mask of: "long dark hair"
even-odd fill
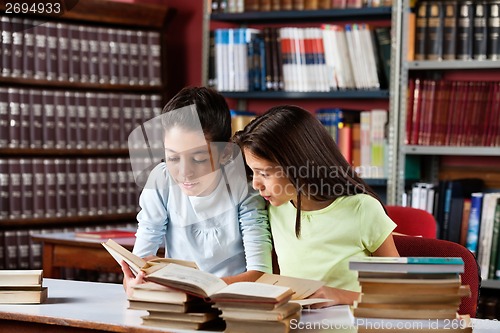
[[[375,193],[357,174],[341,153],[332,136],[320,122],[309,112],[297,106],[284,105],[271,108],[264,114],[254,120],[241,131],[237,132],[233,137],[233,141],[243,150],[245,148],[258,157],[276,164],[280,166],[297,191],[297,211],[295,231],[298,239],[300,236],[301,195],[316,201],[334,200],[339,197],[364,193],[372,196],[382,203]]]

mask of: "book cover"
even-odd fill
[[[443,16],[443,5],[441,1],[429,1],[427,11],[426,45],[426,60],[443,60]]]
[[[43,278],[43,270],[0,270],[0,286],[4,287],[27,286],[34,286],[41,285]]]
[[[196,300],[175,304],[160,302],[144,301],[129,299],[129,309],[142,310],[154,311],[171,312],[175,313],[198,312],[208,312],[211,308],[210,304],[203,301]]]
[[[463,259],[459,257],[362,257],[358,258],[350,259],[350,263],[375,264],[386,263],[391,264],[418,264],[441,265],[459,265],[463,264]]]
[[[453,1],[447,1],[443,2],[443,16],[444,14],[443,23],[443,60],[455,60],[456,48],[457,22],[457,10],[458,2],[455,0]]]
[[[415,26],[416,24],[415,31],[415,35],[414,58],[416,60],[426,60],[426,46],[427,26],[428,8],[427,10],[428,2],[419,2],[416,11]]]
[[[349,262],[349,268],[352,270],[362,271],[379,272],[422,273],[463,273],[464,269],[462,258],[445,258],[439,257],[431,258],[427,257],[415,258],[399,258],[388,257],[384,258],[380,257],[368,257],[364,258],[357,258]]]
[[[479,232],[481,217],[481,209],[483,205],[483,193],[479,192],[471,193],[471,205],[469,215],[469,220],[467,232],[466,248],[474,254],[478,253],[477,252],[479,236]]]
[[[456,318],[457,308],[451,309],[402,309],[397,306],[393,306],[395,307],[387,309],[375,308],[353,308],[353,315],[358,318],[360,317],[365,318],[383,318],[406,319],[449,319],[451,320]]]
[[[48,297],[48,287],[35,286],[37,287],[22,287],[16,288],[12,287],[7,289],[0,287],[0,304],[38,304],[42,303],[46,301]]]
[[[487,40],[487,49],[488,59],[493,60],[500,60],[500,2],[488,2],[487,5],[488,9],[487,10],[488,19],[487,17],[487,31],[488,35]]]
[[[248,332],[250,326],[254,332],[264,332],[268,333],[289,332],[291,323],[292,322],[298,323],[301,313],[297,312],[284,319],[277,321],[259,321],[253,320],[229,319],[225,319],[226,325],[226,332]]]
[[[490,250],[490,257],[489,266],[488,279],[494,279],[496,275],[496,267],[498,260],[498,248],[500,243],[499,239],[500,235],[500,198],[497,198],[494,204],[493,229]]]
[[[218,309],[211,309],[210,311],[204,312],[198,312],[176,313],[170,313],[161,311],[149,310],[148,309],[149,315],[141,318],[146,318],[149,320],[153,319],[164,320],[169,320],[177,322],[196,323],[205,323],[213,320],[218,318]]]
[[[459,3],[458,8],[458,14],[457,37],[457,43],[456,58],[460,60],[467,60],[472,59],[473,49],[473,7],[473,1],[465,1]]]
[[[189,301],[193,299],[193,297],[183,292],[178,291],[152,282],[145,282],[145,283],[136,285],[132,287],[131,295],[128,296],[128,300],[140,301],[147,302],[153,302],[173,304],[182,304]]]
[[[473,32],[473,56],[474,60],[485,60],[487,57],[487,37],[488,39],[487,24],[486,1],[474,1]]]
[[[469,226],[469,218],[471,206],[471,203],[472,199],[464,199],[461,225],[460,236],[460,240],[459,244],[460,244],[465,247],[466,247],[467,243],[468,230]]]
[[[470,198],[472,193],[479,192],[482,190],[484,182],[480,179],[468,178],[458,179],[447,182],[447,187],[444,193],[443,212],[443,218],[441,228],[441,235],[442,239],[450,240],[450,231],[451,233],[451,237],[455,242],[459,242],[459,235],[454,231],[462,229],[460,225],[458,225],[462,220],[461,216],[463,209],[463,199]]]
[[[231,307],[222,307],[218,305],[216,307],[222,311],[222,318],[227,319],[245,320],[268,321],[277,321],[282,320],[296,313],[301,311],[302,307],[297,303],[290,302],[271,310],[264,311],[252,309],[242,309],[237,306]]]

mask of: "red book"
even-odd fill
[[[111,229],[109,230],[92,231],[86,232],[75,232],[75,237],[80,238],[105,239],[114,238],[124,238],[135,237],[135,231],[119,230],[115,229]]]
[[[416,82],[414,79],[410,79],[408,84],[409,84],[407,92],[408,96],[407,97],[407,106],[406,123],[406,127],[405,144],[409,145],[410,144],[412,143],[411,139],[412,135],[413,115],[414,109],[413,111],[415,100],[415,92]],[[416,94],[417,96],[417,100],[418,98],[418,90]],[[418,85],[419,83],[421,81],[418,81]]]

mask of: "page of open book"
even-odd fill
[[[147,275],[147,278],[158,283],[174,288],[179,289],[200,295],[202,297],[209,297],[209,295],[213,294],[227,286],[227,285],[223,280],[212,274],[189,267],[178,265],[173,263]]]

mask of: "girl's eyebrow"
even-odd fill
[[[209,150],[207,149],[199,149],[201,150],[197,150],[192,152],[189,150],[188,151],[192,154],[198,154],[209,153]],[[168,148],[165,148],[166,151],[176,154],[180,153],[176,151]]]

